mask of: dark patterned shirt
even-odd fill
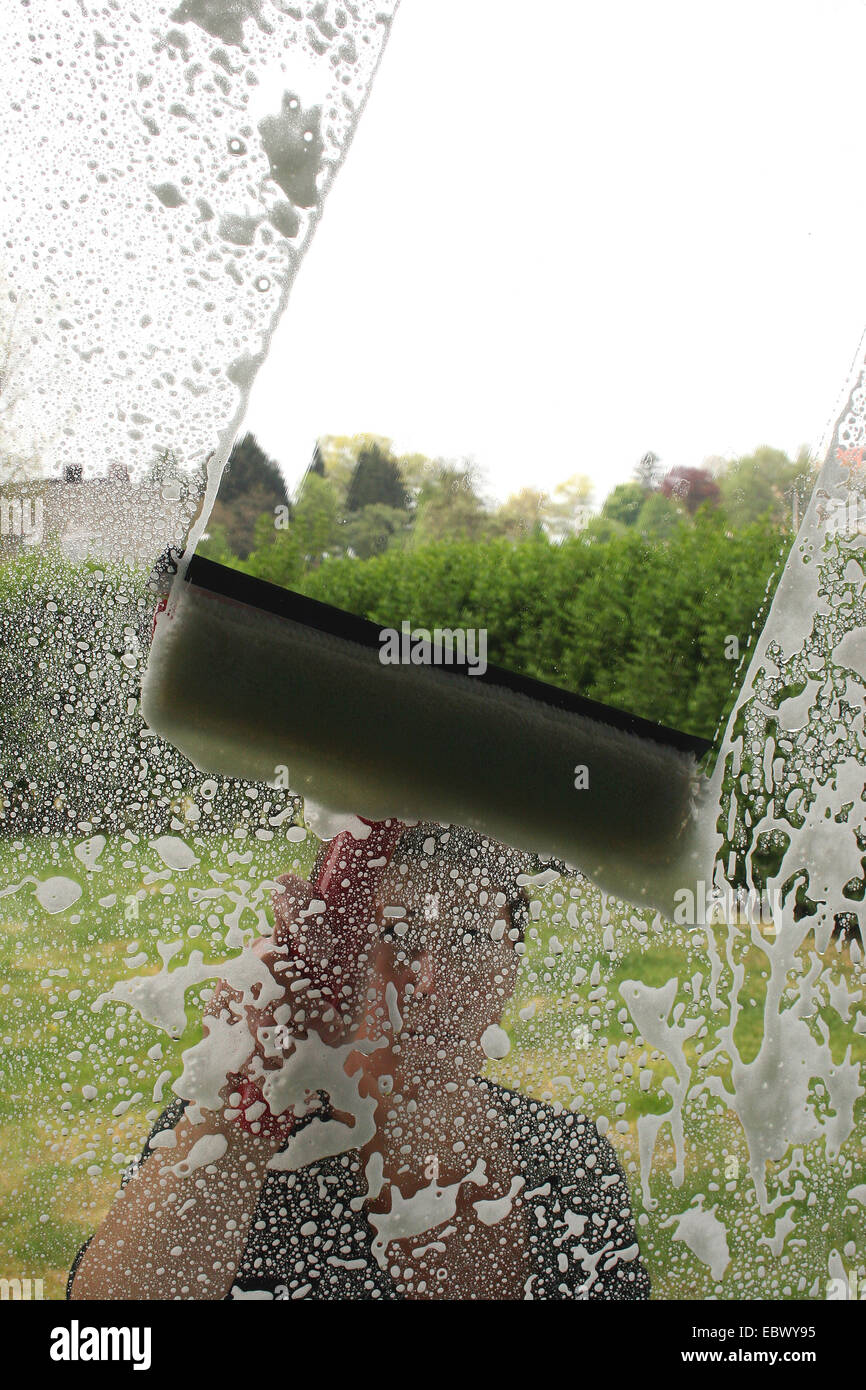
[[[611,1146],[588,1118],[541,1103],[487,1081],[477,1083],[489,1093],[490,1143],[510,1144],[514,1164],[513,1205],[524,1217],[529,1257],[525,1299],[636,1300],[649,1298],[649,1279],[641,1260],[631,1213],[629,1190]],[[227,1298],[370,1300],[410,1297],[401,1267],[373,1248],[376,1235],[362,1208],[369,1189],[358,1149],[313,1162],[295,1172],[267,1171],[234,1285]],[[158,1117],[150,1136],[177,1125],[187,1102],[177,1099]],[[416,1250],[435,1246],[438,1227],[417,1236]],[[125,1172],[124,1185],[152,1152],[147,1144],[141,1157]],[[68,1295],[86,1244],[75,1258],[67,1288]],[[478,1196],[485,1200],[505,1196],[480,1187]],[[296,1132],[312,1120],[312,1114],[299,1122]],[[479,1296],[485,1297],[482,1274]]]

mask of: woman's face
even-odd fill
[[[440,1074],[465,1071],[475,1074],[485,1059],[481,1039],[487,1027],[498,1022],[505,1004],[514,989],[519,962],[510,913],[495,882],[484,886],[446,866],[435,873],[410,865],[392,865],[383,876],[378,901],[377,926],[368,996],[368,1028],[382,1026],[391,1046],[368,1059],[378,1073],[393,1069],[396,1056],[401,1073],[418,1069],[422,1058],[428,1070],[434,1065]]]

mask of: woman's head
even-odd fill
[[[421,824],[406,831],[379,881],[371,1001],[390,1037],[391,1049],[417,1068],[421,1059],[448,1070],[451,1062],[460,1070],[476,1071],[485,1058],[481,1038],[498,1021],[516,983],[529,904],[518,877],[532,868],[527,858],[466,830]]]
[[[426,882],[432,885],[448,882],[454,886],[453,898],[463,897],[466,920],[471,919],[474,905],[482,908],[490,901],[509,918],[509,939],[514,943],[523,941],[529,916],[529,902],[521,881],[531,870],[531,862],[528,857],[464,828],[422,823],[406,830],[398,842],[389,868],[398,873],[402,881],[412,879],[422,890]]]

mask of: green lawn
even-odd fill
[[[708,949],[704,932],[659,922],[608,903],[589,884],[557,883],[537,894],[541,909],[528,938],[525,968],[505,1020],[513,1050],[489,1072],[502,1083],[582,1111],[605,1125],[628,1175],[643,1249],[656,1297],[792,1298],[822,1295],[830,1250],[843,1251],[846,1268],[858,1267],[862,1208],[847,1195],[863,1170],[863,1102],[857,1101],[854,1133],[836,1157],[828,1157],[820,1140],[768,1166],[768,1194],[784,1197],[770,1216],[758,1211],[742,1125],[723,1097],[700,1088],[704,1073],[731,1089],[731,1059],[720,1053],[707,1069],[699,1065],[729,1021],[734,968],[742,965],[741,1011],[732,1046],[743,1066],[760,1054],[769,958],[737,928],[730,960],[724,957],[725,926],[713,928],[722,963],[716,987],[720,1008],[707,1009]],[[110,839],[91,870],[75,857],[73,841],[0,842],[0,888],[20,885],[0,898],[0,934],[4,1086],[0,1090],[2,1217],[0,1221],[0,1275],[43,1278],[47,1297],[62,1297],[70,1259],[107,1209],[123,1166],[140,1150],[151,1119],[169,1098],[183,1050],[198,1038],[205,982],[186,991],[187,1027],[174,1039],[144,1021],[129,1004],[112,1000],[94,1012],[94,1001],[118,982],[162,968],[159,946],[177,945],[172,970],[199,950],[214,969],[260,931],[273,877],[289,868],[308,872],[317,842],[289,839],[285,822],[271,831],[239,832],[233,837],[201,833],[194,824],[177,831],[198,859],[189,869],[169,868],[147,839]],[[690,1080],[684,1107],[683,1181],[673,1185],[674,1138],[670,1123],[661,1122],[643,1196],[637,1131],[642,1118],[671,1114],[675,1070],[669,1056],[638,1038],[619,988],[629,979],[657,989],[678,980],[670,1015],[673,1027],[704,1018],[682,1045]],[[831,1006],[831,990],[863,988],[863,971],[833,949],[827,953],[819,1006],[807,1025],[816,1041],[827,1038],[835,1065],[866,1060],[866,1039]],[[720,1279],[676,1233],[677,1219],[697,1201],[716,1212],[727,1232],[730,1261]],[[33,888],[55,876],[73,879],[83,889],[77,901],[54,915],[39,904]],[[770,1244],[786,1212],[794,1223],[784,1243]],[[828,1103],[817,1090],[809,1099],[819,1115]],[[153,1088],[166,1072],[161,1101]],[[793,980],[787,1006],[799,997]]]
[[[84,891],[72,908],[52,916],[39,907],[30,884],[0,899],[0,977],[4,1085],[0,1089],[0,1141],[4,1159],[0,1175],[0,1273],[44,1279],[46,1296],[63,1297],[70,1259],[106,1211],[124,1164],[140,1152],[152,1118],[172,1096],[166,1082],[161,1103],[154,1100],[154,1085],[162,1072],[179,1075],[181,1052],[199,1037],[203,985],[187,992],[188,1026],[176,1041],[141,1020],[130,1006],[110,1002],[94,1013],[93,1002],[118,981],[162,968],[157,945],[174,940],[182,946],[171,967],[184,963],[196,949],[217,966],[232,953],[225,946],[226,918],[235,913],[248,939],[259,931],[256,909],[267,903],[269,879],[292,868],[304,874],[312,864],[313,842],[290,844],[283,831],[267,842],[184,835],[201,862],[186,873],[169,871],[143,838],[138,842],[111,840],[89,874],[64,844],[54,841],[0,842],[0,885],[16,884],[30,875],[42,880],[61,875],[76,879]],[[228,892],[195,902],[198,891],[219,887]],[[94,1087],[95,1098],[84,1100],[84,1087]],[[218,886],[209,875],[227,875]]]
[[[838,1155],[828,1156],[821,1138],[765,1166],[769,1214],[759,1211],[743,1126],[726,1098],[734,1089],[732,1061],[747,1066],[758,1058],[764,1043],[769,958],[744,925],[711,929],[722,966],[716,986],[718,1010],[708,1008],[708,946],[705,929],[683,928],[609,904],[610,921],[601,926],[605,913],[601,895],[588,884],[574,884],[570,893],[557,883],[543,892],[537,940],[529,945],[535,981],[526,980],[508,1015],[512,1053],[492,1071],[499,1081],[609,1121],[607,1135],[616,1147],[631,1184],[643,1253],[651,1275],[654,1298],[824,1298],[830,1251],[839,1252],[848,1271],[865,1264],[862,1206],[847,1193],[863,1181],[866,1105],[862,1097],[855,1102],[853,1132]],[[672,1021],[705,1020],[682,1047],[689,1078],[685,1103],[682,1185],[674,1185],[674,1135],[670,1122],[661,1122],[651,1167],[647,1161],[647,1194],[642,1193],[638,1133],[641,1116],[671,1116],[675,1071],[670,1056],[643,1041],[640,1045],[619,987],[632,979],[657,989],[678,980],[670,1012]],[[864,970],[833,946],[825,953],[816,1014],[803,1025],[819,1043],[827,1037],[834,1066],[866,1061],[866,1038],[832,1006],[831,990],[842,988],[865,999]],[[730,1261],[720,1280],[676,1234],[680,1216],[695,1204],[714,1212],[726,1230]],[[700,1065],[730,1021],[735,967],[743,968],[738,997],[741,1008],[730,1047],[721,1050],[706,1069]],[[828,1098],[814,1082],[808,1098],[819,1118],[828,1117]],[[801,979],[791,975],[782,1010],[794,1008],[801,998]],[[816,957],[811,936],[796,957],[803,974]],[[719,1077],[720,1097],[700,1086],[702,1075]],[[577,929],[562,918],[571,904],[583,914]],[[565,948],[561,954],[549,954],[552,934]],[[793,1225],[787,1240],[781,1240],[786,1212]],[[731,929],[733,945],[729,961],[723,945]]]

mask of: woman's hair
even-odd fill
[[[480,886],[492,893],[502,893],[519,940],[523,940],[529,920],[529,898],[519,878],[538,872],[541,864],[535,857],[507,847],[467,828],[423,822],[409,828],[401,835],[392,858],[393,863],[407,862],[433,870],[444,862],[467,877],[477,878]]]

